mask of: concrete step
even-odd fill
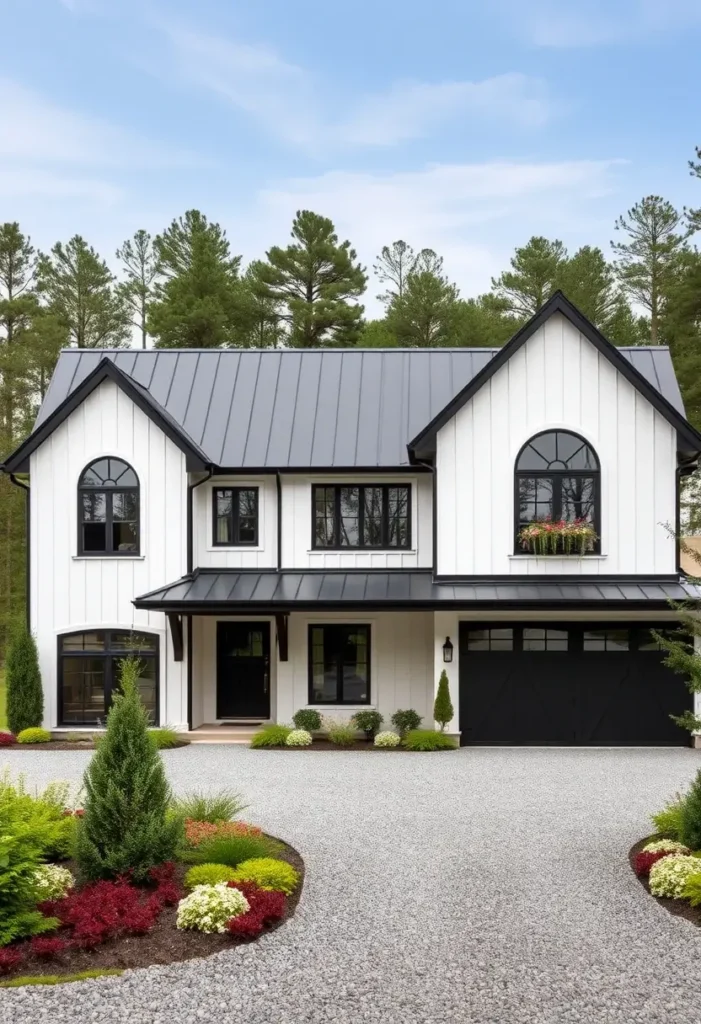
[[[257,731],[257,727],[218,726],[203,726],[191,731],[178,734],[187,739],[192,743],[228,743],[249,744],[253,735]]]

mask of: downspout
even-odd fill
[[[31,524],[30,520],[31,506],[31,496],[30,487],[17,479],[13,473],[8,473],[11,483],[25,490],[26,494],[25,500],[26,504],[26,564],[25,568],[26,580],[25,588],[26,592],[26,604],[25,613],[27,630],[31,633]]]
[[[194,490],[213,476],[214,468],[210,465],[207,469],[207,475],[201,480],[193,484],[188,483],[187,504],[187,534],[186,564],[187,576],[193,572],[194,549],[193,536],[193,494]],[[187,682],[187,713],[188,729],[192,731],[193,716],[192,712],[193,694],[192,679],[193,657],[192,646],[193,632],[192,615],[187,615],[187,659],[186,666]]]

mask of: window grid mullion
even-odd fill
[[[382,493],[381,522],[382,545],[383,549],[389,549],[389,485],[382,485],[381,491]]]
[[[364,514],[365,492],[365,486],[358,486],[358,534],[359,546],[362,547],[366,546],[366,540],[364,532]]]
[[[239,488],[232,488],[231,513],[231,528],[232,544],[239,544],[239,500],[240,502]]]

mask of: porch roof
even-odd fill
[[[537,577],[474,579],[470,581],[435,580],[431,570],[417,571],[277,571],[196,569],[193,573],[134,599],[136,608],[186,614],[226,614],[246,612],[275,612],[324,608],[389,610],[399,608],[416,610],[453,607],[470,608],[548,607],[557,609],[583,607],[642,609],[668,608],[668,601],[701,600],[701,590],[683,577],[624,578],[620,577],[561,577],[557,579]]]

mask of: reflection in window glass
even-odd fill
[[[523,629],[523,651],[568,651],[568,634],[566,630],[527,627]]]
[[[629,651],[629,635],[627,630],[593,630],[595,631],[584,631],[583,646],[584,651]]]
[[[493,628],[491,629],[472,629],[468,631],[468,651],[509,651],[513,649],[513,628]]]
[[[371,628],[367,625],[320,625],[309,627],[309,703],[325,704],[360,704],[369,702],[370,695],[369,641]]]
[[[60,684],[61,724],[103,724],[112,702],[112,697],[119,685],[120,662],[131,653],[137,655],[140,665],[139,691],[151,723],[157,720],[158,660],[159,641],[157,635],[118,631],[102,631],[68,635],[60,637],[59,669]]]

